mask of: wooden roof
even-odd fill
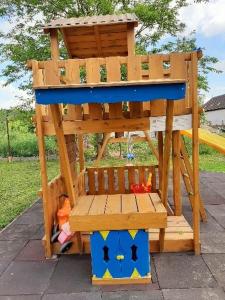
[[[135,14],[131,14],[127,13],[128,14],[118,15],[108,15],[90,16],[86,17],[70,18],[64,18],[53,20],[49,23],[47,24],[43,27],[45,32],[47,33],[51,28],[60,28],[77,27],[81,27],[85,26],[85,27],[97,25],[115,24],[134,23],[136,27],[138,23],[138,20]]]
[[[68,53],[71,58],[84,58],[97,57],[120,56],[124,56],[128,55],[128,47],[127,42],[128,34],[128,30],[133,28],[138,25],[138,18],[133,14],[126,14],[122,15],[112,15],[98,16],[63,19],[55,20],[44,26],[44,32],[48,32],[52,29],[58,29],[61,31]]]

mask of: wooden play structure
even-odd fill
[[[50,35],[52,60],[44,61],[29,61],[28,66],[32,69],[36,103],[36,113],[35,120],[37,131],[40,158],[42,185],[41,195],[43,200],[45,232],[43,241],[47,258],[60,253],[60,242],[51,242],[53,227],[58,224],[57,213],[67,196],[72,209],[68,218],[71,232],[71,244],[66,253],[91,253],[92,260],[93,284],[148,283],[151,279],[151,271],[149,265],[149,252],[168,252],[191,251],[200,254],[200,242],[199,231],[200,213],[204,221],[206,217],[204,207],[199,195],[198,144],[199,110],[197,98],[197,64],[202,52],[179,53],[148,55],[135,55],[135,45],[134,30],[138,23],[137,17],[133,14],[77,18],[55,20],[45,26],[44,31]],[[83,135],[91,133],[110,133],[140,130],[145,132],[148,140],[148,130],[157,131],[158,147],[155,151],[159,164],[150,166],[96,167],[85,168],[83,141]],[[56,135],[59,153],[60,175],[48,183],[45,149],[45,136]],[[183,177],[193,211],[193,227],[189,225],[182,214],[181,177]],[[179,131],[192,128],[192,164],[189,159]],[[151,193],[132,194],[131,184],[146,182],[151,173]],[[171,151],[172,153],[173,203],[168,203],[168,186]],[[62,37],[70,59],[61,60],[59,49],[59,33]]]

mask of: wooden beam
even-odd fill
[[[155,147],[154,146],[150,137],[148,131],[144,131],[144,134],[146,138],[147,144],[148,142],[149,147],[154,155],[155,155],[156,158],[159,162],[159,154]]]
[[[182,213],[181,189],[180,174],[181,176],[180,167],[180,139],[181,139],[180,135],[180,131],[173,131],[172,136],[172,148],[173,168],[173,193],[174,205],[175,207],[174,212],[176,216],[180,216]]]
[[[159,189],[161,192],[162,188],[162,178],[163,162],[163,131],[162,133],[161,131],[157,133],[158,139],[158,145],[159,161]]]
[[[73,207],[76,201],[76,200],[72,177],[69,160],[66,144],[64,134],[62,121],[62,117],[59,105],[55,104],[54,105],[50,105],[51,112],[57,140],[58,145],[59,149],[59,153],[62,171],[63,171],[63,176],[64,178],[67,191],[70,201],[72,207]]]
[[[134,24],[129,24],[128,22],[127,27],[127,42],[128,56],[135,55],[135,43],[134,28]]]
[[[83,169],[84,171],[84,165],[85,167],[84,162],[85,162],[84,155],[83,137],[83,135],[82,134],[78,134],[78,143],[79,155],[79,159],[80,173]]]
[[[102,147],[101,147],[99,152],[97,158],[94,163],[93,166],[96,167],[99,165],[99,161],[101,160],[103,154],[108,143],[108,141],[110,138],[111,134],[109,133],[107,133],[104,138],[103,142]]]

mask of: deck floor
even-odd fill
[[[83,196],[78,199],[78,203],[72,210],[70,218],[71,231],[86,231],[109,230],[135,229],[164,228],[167,226],[167,213],[157,193],[144,193],[142,194],[124,194],[106,195],[108,194],[100,195],[89,195]]]

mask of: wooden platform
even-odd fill
[[[103,195],[89,195],[80,197],[77,204],[72,211],[69,222],[72,231],[87,231],[110,230],[135,229],[164,228],[167,226],[167,213],[157,193],[152,193],[146,194],[125,194]]]
[[[164,252],[181,252],[192,251],[194,250],[193,235],[193,231],[191,227],[186,220],[183,215],[181,216],[167,216],[167,226],[165,236]],[[150,252],[153,253],[159,252],[159,236],[158,229],[149,229],[150,248]],[[87,232],[82,232],[83,253],[90,254],[90,248],[89,233]],[[78,249],[76,237],[72,238],[74,242],[71,248],[66,254],[72,254],[79,253],[79,249]],[[52,245],[54,254],[59,254],[60,249],[61,245],[57,242]],[[45,237],[43,240],[45,246]]]

